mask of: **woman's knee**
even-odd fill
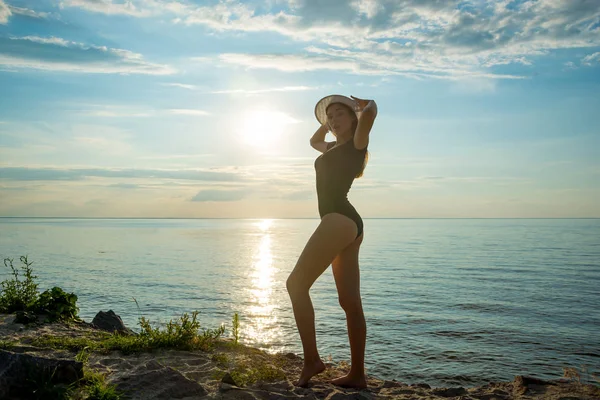
[[[286,281],[286,287],[289,295],[292,299],[298,295],[301,295],[308,292],[309,288],[306,288],[302,281],[292,273]]]
[[[342,308],[346,313],[350,313],[354,314],[355,313],[362,312],[362,304],[360,296],[350,295],[344,296],[339,296],[339,303]]]

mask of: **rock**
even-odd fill
[[[427,389],[431,389],[431,386],[429,384],[423,383],[415,383],[417,384],[412,384],[409,386],[413,387],[417,387]]]
[[[238,385],[233,378],[229,373],[226,373],[221,380],[222,383],[224,383],[235,386],[239,386]]]
[[[255,396],[252,391],[248,390],[242,390],[235,387],[230,387],[238,390],[232,390],[221,392],[221,399],[227,400],[231,399],[232,400],[255,400],[265,398],[264,396],[259,397]],[[225,385],[227,384],[222,384]]]
[[[238,389],[238,387],[234,385],[229,384],[224,382],[220,382],[222,383],[219,386],[219,390],[222,392],[228,391],[229,390]]]
[[[390,380],[387,380],[383,382],[382,388],[389,388],[406,386],[406,385],[400,382],[394,380],[388,381]]]
[[[468,394],[467,393],[467,392],[463,387],[460,387],[456,388],[447,388],[435,389],[430,392],[438,396],[445,397],[456,397],[464,395]]]
[[[288,359],[295,360],[293,359],[300,358],[299,356],[292,352],[289,352],[285,354],[285,357]]]
[[[15,323],[26,324],[33,323],[37,322],[38,318],[36,314],[32,312],[26,311],[18,311],[15,313],[15,317],[14,321]]]
[[[527,376],[523,376],[519,375],[514,378],[513,384],[513,395],[517,396],[524,395],[529,389],[528,385],[555,385],[555,383],[542,380],[538,378]]]
[[[312,394],[318,398],[319,399],[326,399],[332,393],[337,392],[339,388],[337,388],[330,384],[326,384],[318,382],[315,382],[311,388]]]
[[[524,385],[555,385],[556,383],[548,381],[542,379],[529,376],[515,376],[515,381],[519,380]]]
[[[187,379],[180,373],[172,368],[163,366],[155,361],[151,361],[133,370],[128,371],[127,375],[122,375],[117,379],[109,383],[117,385],[117,390],[122,391],[133,400],[181,399],[181,398],[194,396],[198,397],[208,395],[207,391],[197,382]]]
[[[131,335],[135,334],[130,328],[126,328],[122,320],[119,315],[115,314],[111,309],[107,312],[99,311],[92,321],[92,325],[99,329],[105,330],[111,332],[117,332],[122,334]]]
[[[78,361],[63,359],[53,359],[21,353],[16,353],[4,350],[0,350],[0,398],[4,398],[10,393],[21,393],[25,388],[25,383],[28,379],[35,381],[50,381],[54,384],[71,384],[83,378],[83,363]]]
[[[336,392],[329,396],[326,400],[370,400],[374,396],[370,396],[364,393],[358,392],[351,392],[347,393],[343,392]]]

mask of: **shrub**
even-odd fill
[[[24,280],[19,280],[19,270],[13,264],[13,259],[9,258],[4,258],[4,265],[12,270],[13,280],[6,280],[1,282],[0,301],[0,313],[13,313],[17,311],[28,311],[31,306],[37,299],[38,294],[37,289],[37,285],[33,280],[38,277],[33,274],[31,267],[33,263],[28,261],[27,256],[21,256],[20,260],[23,265],[20,268],[24,276]]]
[[[31,266],[34,262],[29,262],[27,256],[21,256],[19,261],[23,264],[20,269],[24,279],[20,280],[20,273],[17,267],[13,266],[13,259],[9,258],[4,258],[4,265],[12,270],[13,279],[8,279],[1,282],[0,299],[0,313],[17,313],[20,322],[25,323],[31,322],[37,320],[36,315],[29,315],[29,313],[42,314],[47,314],[49,322],[60,321],[69,321],[78,318],[77,296],[72,293],[66,293],[59,287],[54,287],[39,294],[38,291],[38,285],[34,280],[38,277],[33,274]]]
[[[32,307],[34,312],[41,314],[47,314],[50,322],[59,321],[66,321],[76,319],[78,318],[78,308],[76,304],[78,297],[73,293],[66,293],[59,287],[53,287],[52,289],[44,291],[39,297]]]

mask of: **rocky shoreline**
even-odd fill
[[[581,384],[571,379],[547,381],[525,376],[517,376],[512,382],[494,382],[476,388],[433,388],[424,383],[408,385],[400,382],[368,377],[368,388],[363,390],[345,389],[332,385],[327,381],[345,373],[347,365],[327,363],[328,370],[313,378],[307,388],[294,387],[292,383],[300,374],[303,359],[293,354],[269,354],[260,350],[241,345],[231,346],[231,340],[219,339],[210,351],[190,351],[166,349],[127,355],[118,350],[107,353],[90,352],[85,363],[88,368],[105,375],[107,382],[131,399],[270,399],[318,399],[331,400],[354,399],[404,399],[427,400],[439,399],[482,400],[527,399],[571,400],[578,399],[585,400],[600,399],[599,386]],[[15,314],[0,314],[0,356],[0,398],[10,399],[11,387],[22,384],[23,374],[21,364],[56,366],[57,378],[71,381],[81,379],[84,363],[75,359],[76,351],[34,345],[39,338],[88,338],[111,328],[104,326],[104,331],[96,324],[81,322],[24,325],[15,321]],[[255,376],[235,374],[231,371],[254,371]],[[247,382],[240,381],[240,376],[248,377]]]

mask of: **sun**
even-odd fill
[[[276,148],[289,128],[289,125],[299,122],[287,114],[277,111],[260,109],[249,111],[242,115],[237,127],[237,133],[241,141],[245,144],[254,147],[267,150],[271,150]]]

